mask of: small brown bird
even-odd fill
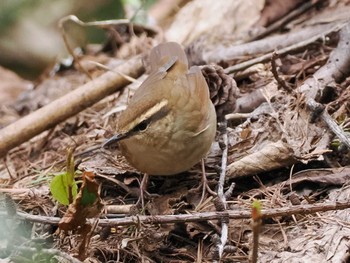
[[[194,66],[188,71],[188,62],[185,53],[180,45],[174,42],[170,42],[159,45],[152,49],[150,56],[151,73],[135,93],[125,111],[121,113],[117,127],[117,134],[108,140],[103,146],[119,142],[120,149],[130,164],[140,171],[152,175],[173,175],[188,170],[207,154],[214,139],[216,131],[216,115],[214,107],[209,97],[209,89],[199,67]]]

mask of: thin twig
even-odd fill
[[[217,205],[216,207],[218,211],[226,211],[227,207],[226,197],[224,191],[224,187],[226,171],[227,166],[228,148],[227,122],[228,121],[224,120],[219,125],[219,130],[222,137],[222,141],[220,141],[220,147],[222,150],[222,156],[220,174],[218,185],[218,198],[221,204],[219,207],[221,207],[219,210]],[[228,226],[229,218],[226,216],[221,219],[221,233],[220,240],[217,245],[218,254],[214,254],[220,258],[214,260],[220,261],[222,257],[224,251],[224,247],[226,246],[228,235]]]
[[[272,36],[259,40],[254,41],[247,43],[227,45],[223,46],[219,45],[212,49],[204,50],[202,52],[202,59],[208,63],[216,63],[214,62],[233,60],[241,58],[258,56],[262,54],[265,54],[274,50],[278,47],[282,49],[306,40],[319,34],[321,34],[327,31],[334,26],[337,22],[332,23],[326,23],[326,24],[309,27],[304,28],[297,31],[291,32],[285,34]]]
[[[280,55],[288,53],[292,51],[295,51],[300,49],[320,39],[324,39],[325,36],[333,32],[337,31],[345,25],[343,24],[338,24],[326,31],[316,35],[316,36],[312,37],[309,39],[295,44],[282,49],[276,51],[277,54]],[[260,63],[266,62],[270,60],[274,52],[270,52],[262,56],[252,59],[249,60],[233,66],[226,68],[225,71],[226,74],[231,74],[238,71],[243,70],[253,65]]]
[[[136,83],[135,82],[139,85],[143,84],[138,80],[127,75],[120,71],[118,71],[118,72],[114,69],[109,68],[109,67],[95,61],[88,61],[88,63],[89,63],[96,66],[98,68],[107,71],[111,71],[117,74],[119,74],[132,83]]]
[[[220,128],[222,135],[222,145],[220,145],[222,149],[222,150],[221,170],[218,185],[218,195],[221,200],[224,201],[225,207],[226,210],[226,199],[224,193],[224,187],[226,171],[227,166],[228,146],[227,124],[227,122],[225,119],[221,124],[221,128]]]
[[[271,70],[272,72],[274,77],[279,85],[285,90],[289,93],[292,93],[293,91],[293,90],[279,75],[277,71],[277,68],[276,59],[280,58],[276,52],[273,52],[271,59]]]
[[[226,216],[231,219],[251,219],[251,210],[242,210],[236,211],[227,210],[222,212],[202,212],[198,213],[174,215],[144,216],[132,216],[123,218],[105,219],[99,219],[99,226],[114,226],[146,224],[163,224],[185,222],[195,222],[211,220],[219,220]],[[303,215],[334,210],[341,210],[350,208],[350,202],[336,202],[323,204],[323,203],[300,205],[269,209],[261,209],[262,219],[283,216],[290,216],[296,214],[303,214]],[[58,225],[61,218],[57,217],[51,217],[38,215],[34,215],[22,212],[17,212],[18,219],[25,220],[38,223]],[[6,212],[0,210],[0,216],[7,216]]]
[[[80,62],[80,60],[70,45],[68,39],[68,37],[65,31],[64,24],[71,20],[67,19],[70,17],[64,17],[59,21],[58,26],[61,32],[62,37],[66,48],[68,52],[73,58],[82,72],[86,75],[87,75],[90,80],[92,80],[93,79],[91,75],[83,66]]]

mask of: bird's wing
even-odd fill
[[[150,90],[147,92],[152,92],[151,90],[155,88],[156,88],[157,84],[156,83],[161,80],[165,78],[168,73],[168,69],[169,70],[174,66],[177,61],[177,57],[170,57],[166,61],[165,60],[163,65],[159,67],[156,71],[152,71],[151,73],[140,86],[137,91],[134,95],[133,100],[137,100],[141,98],[142,94],[144,94],[144,89]]]
[[[197,66],[191,67],[187,76],[188,86],[191,92],[194,99],[192,103],[197,103],[198,107],[200,110],[200,114],[202,117],[201,123],[196,130],[196,133],[200,133],[204,131],[208,128],[208,123],[210,116],[210,112],[209,108],[211,105],[208,107],[205,105],[211,104],[209,90],[206,80],[202,74],[201,69]]]
[[[203,103],[207,103],[210,101],[209,90],[207,83],[202,73],[200,68],[198,66],[194,66],[192,67],[191,67],[188,74],[187,73],[188,86],[192,93],[196,98]]]

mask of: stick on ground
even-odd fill
[[[70,117],[91,106],[100,100],[127,85],[130,81],[116,72],[120,72],[131,77],[136,78],[140,76],[144,71],[141,58],[138,56],[119,66],[113,71],[107,72],[95,79],[83,85],[69,93],[53,101],[49,104],[35,111],[0,130],[0,158],[6,155],[8,151],[46,130],[51,128]]]

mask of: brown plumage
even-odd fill
[[[189,70],[186,56],[180,45],[173,42],[158,45],[150,53],[151,73],[135,93],[125,111],[121,113],[117,128],[117,134],[109,141],[119,141],[120,149],[127,159],[136,169],[151,175],[173,175],[188,170],[207,154],[215,135],[216,129],[216,116],[214,108],[210,100],[208,87],[199,67],[193,67]]]

